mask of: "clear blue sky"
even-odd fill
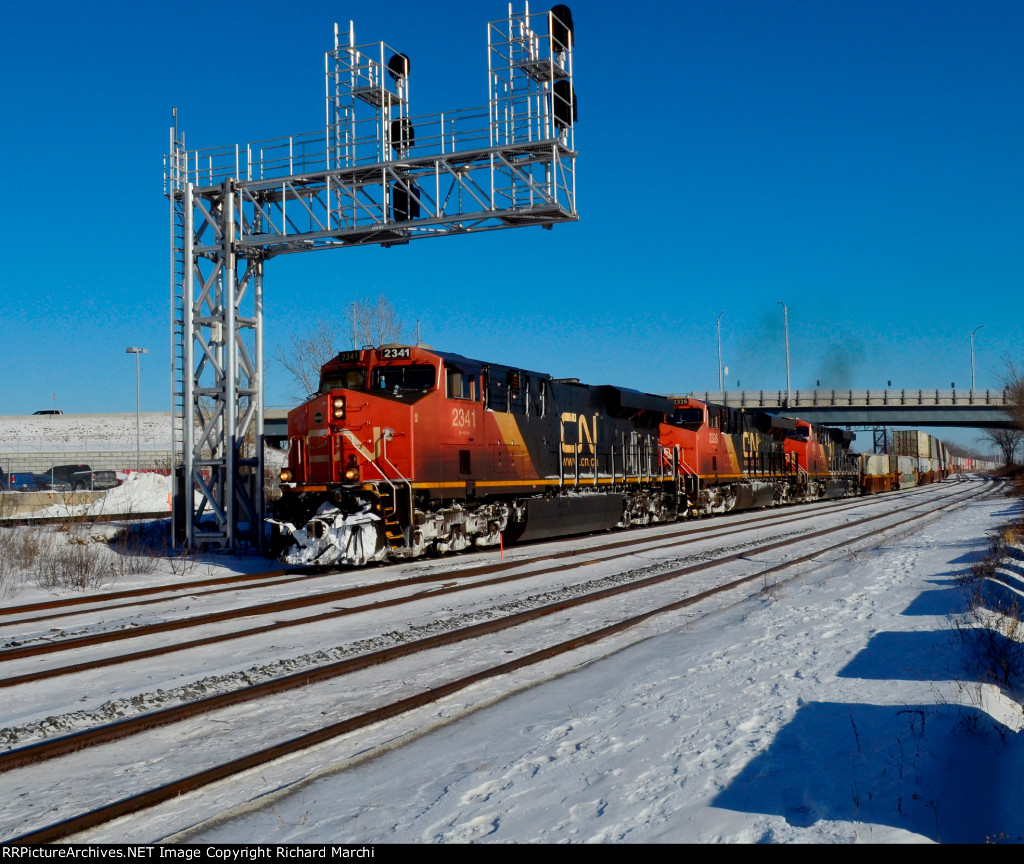
[[[577,168],[579,223],[434,240],[401,247],[336,250],[273,259],[266,268],[267,354],[315,313],[344,313],[351,299],[384,293],[434,347],[580,379],[666,393],[718,388],[716,321],[722,310],[722,348],[730,388],[785,388],[782,300],[788,305],[792,387],[965,387],[971,374],[969,333],[975,328],[976,386],[996,388],[1007,357],[1021,361],[1024,212],[1024,4],[1016,0],[857,0],[704,0],[675,3],[570,2],[576,24]],[[4,346],[0,414],[26,413],[53,405],[72,413],[134,411],[135,367],[126,345],[147,346],[142,375],[142,410],[167,410],[170,401],[169,228],[161,175],[173,105],[190,148],[234,144],[323,128],[323,53],[332,47],[333,24],[354,21],[357,43],[382,40],[411,57],[413,114],[486,104],[486,22],[507,17],[506,2],[364,3],[181,2],[165,8],[125,3],[41,3],[8,9],[3,63],[3,262],[0,301]],[[285,405],[292,387],[282,369],[268,365],[268,405]]]

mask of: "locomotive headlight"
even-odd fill
[[[357,466],[351,465],[344,470],[344,478],[348,481],[353,482],[358,480],[359,476],[359,470]]]
[[[345,415],[345,398],[340,396],[334,398],[332,404],[333,419],[343,419]]]
[[[286,468],[281,470],[280,474],[280,478],[281,482],[291,482],[293,476],[291,470]]]

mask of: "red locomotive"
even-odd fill
[[[675,409],[663,428],[661,442],[664,448],[679,448],[681,481],[691,513],[702,515],[731,510],[837,497],[848,494],[856,487],[857,463],[848,451],[854,433],[767,413],[713,405],[691,398],[677,399]]]
[[[318,393],[288,414],[289,456],[272,522],[291,544],[284,559],[293,563],[354,564],[488,545],[586,532],[855,492],[857,475],[847,450],[851,434],[767,414],[679,400],[612,386],[596,386],[417,346],[392,346],[340,353],[323,367]]]

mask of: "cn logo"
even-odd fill
[[[560,418],[561,450],[565,454],[595,453],[597,434],[597,414],[593,415],[589,424],[586,416],[564,411]],[[570,437],[576,439],[567,443],[566,438],[567,427],[570,433]]]

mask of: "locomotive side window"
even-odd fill
[[[505,382],[498,377],[501,373],[488,371],[485,374],[485,404],[488,409],[494,411],[499,411],[506,410],[507,405],[506,398],[506,389]]]
[[[526,400],[528,389],[528,376],[518,371],[510,371],[506,373],[507,399],[506,411],[526,412]]]
[[[475,374],[464,372],[455,366],[446,366],[447,390],[447,398],[476,401],[477,396],[477,379]]]
[[[373,368],[372,383],[372,391],[405,391],[412,390],[419,391],[431,389],[435,386],[435,369],[432,365],[416,364],[417,365],[382,367]]]

